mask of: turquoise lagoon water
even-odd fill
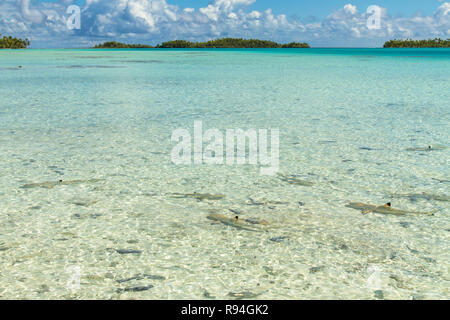
[[[313,49],[309,50],[121,50],[46,50],[0,51],[0,298],[63,299],[218,299],[252,298],[272,299],[449,299],[449,193],[450,54],[450,50]],[[171,132],[180,127],[192,131],[195,120],[202,121],[204,128],[280,129],[280,173],[315,183],[311,186],[292,185],[276,176],[262,176],[257,165],[176,165],[171,162]],[[210,213],[265,220],[270,223],[262,232],[249,232],[207,220]],[[380,205],[390,201],[395,208],[412,211],[434,212],[434,216],[417,214],[400,216],[365,213],[346,207],[349,201]],[[25,184],[92,179],[100,180],[45,188],[23,188]],[[224,194],[224,199],[200,201],[191,197],[175,197],[174,193],[195,193]],[[439,146],[432,151],[406,151],[407,148]],[[137,292],[132,288],[148,285],[148,290]],[[120,253],[116,250],[136,250],[140,253]]]

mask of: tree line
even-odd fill
[[[114,41],[110,41],[108,42],[104,42],[103,44],[99,44],[93,47],[93,48],[97,49],[98,48],[112,48],[110,49],[119,48],[154,48],[153,46],[141,44],[130,44],[122,43]]]
[[[183,40],[176,40],[164,42],[156,46],[152,46],[139,44],[129,44],[112,41],[97,45],[93,48],[311,48],[307,43],[293,42],[285,44],[280,44],[272,41],[253,39],[231,38],[223,38],[221,39],[212,40],[204,42],[194,42]]]
[[[384,44],[384,48],[450,48],[450,39],[445,40],[438,38],[434,38],[436,39],[419,40],[405,39],[407,40],[397,39],[388,41]]]
[[[0,49],[23,49],[27,48],[30,44],[30,41],[27,39],[22,39],[9,36],[4,36],[0,38]]]

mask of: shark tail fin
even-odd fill
[[[434,210],[426,212],[416,212],[414,213],[422,214],[430,216],[435,216],[433,215],[441,210],[435,209],[437,210]]]

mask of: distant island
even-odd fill
[[[280,44],[272,41],[253,39],[229,38],[223,38],[221,39],[212,40],[205,42],[192,42],[184,40],[177,40],[165,42],[156,46],[152,46],[139,44],[129,44],[112,41],[97,45],[92,48],[96,49],[133,48],[311,48],[307,43],[292,42],[287,44]]]
[[[220,39],[212,40],[205,42],[191,42],[183,40],[179,40],[164,42],[156,47],[158,48],[310,48],[309,44],[303,43],[292,42],[287,44],[280,44],[272,41],[253,39],[229,38],[224,38]]]
[[[19,38],[14,38],[10,36],[3,36],[0,40],[0,49],[23,49],[27,48],[30,44],[30,41],[27,39],[24,40]]]
[[[102,43],[104,44],[99,44],[93,47],[95,49],[99,49],[103,48],[108,49],[112,49],[131,48],[135,48],[133,49],[140,48],[154,48],[153,46],[141,44],[130,44],[122,43],[114,41],[111,41],[107,42]]]
[[[445,40],[438,38],[433,39],[423,40],[414,40],[408,39],[404,40],[398,39],[388,41],[384,44],[384,48],[450,48],[450,39]]]

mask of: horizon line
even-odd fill
[[[440,47],[391,47],[387,48],[381,47],[321,47],[299,48],[237,48],[216,48],[212,47],[208,48],[159,48],[155,47],[149,48],[105,48],[83,47],[38,47],[34,48],[24,48],[18,49],[4,48],[0,49],[1,50],[88,50],[90,49],[97,50],[151,50],[156,49],[161,50],[200,50],[235,49],[272,49],[274,50],[285,49],[289,50],[296,49],[308,50],[313,49],[450,49],[450,48]]]

